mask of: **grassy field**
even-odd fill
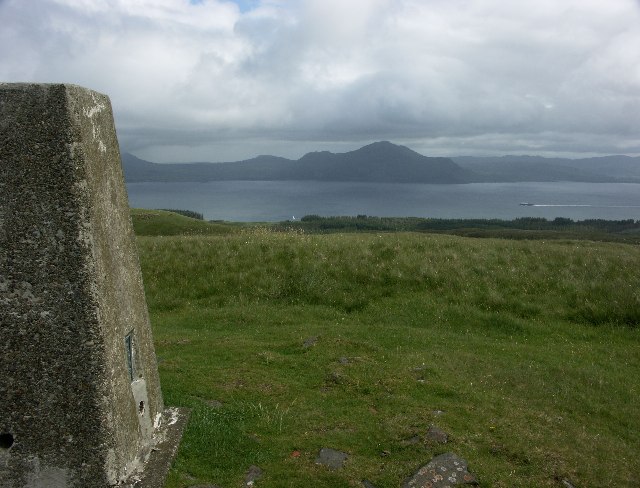
[[[241,486],[250,464],[265,470],[256,487],[357,487],[366,478],[379,487],[395,487],[435,455],[449,450],[465,458],[483,487],[561,487],[564,478],[578,487],[640,486],[640,249],[637,245],[571,240],[474,239],[454,236],[410,233],[310,235],[300,231],[274,232],[265,227],[247,227],[182,220],[183,230],[172,230],[170,213],[161,230],[153,223],[160,218],[140,211],[134,217],[165,402],[193,408],[191,419],[167,484],[168,488],[213,484],[224,488]],[[321,447],[343,450],[350,456],[343,469],[334,472],[313,462]],[[447,431],[450,441],[443,445],[424,440],[430,424]]]
[[[240,225],[217,223],[212,223],[201,220],[186,217],[169,211],[161,210],[154,210],[132,209],[131,213],[134,229],[137,235],[154,236],[191,235],[224,235],[236,232],[240,229]]]

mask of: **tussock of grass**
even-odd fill
[[[259,227],[221,236],[139,237],[138,241],[166,403],[193,407],[194,412],[169,481],[169,488],[206,483],[237,487],[251,463],[266,471],[258,486],[355,486],[366,477],[382,488],[396,486],[418,466],[437,454],[451,449],[467,459],[484,486],[507,487],[558,486],[558,479],[569,478],[576,486],[633,486],[637,479],[640,438],[639,321],[640,313],[640,250],[637,246],[579,241],[537,241],[477,240],[441,235],[396,234],[308,235],[299,232],[277,233]],[[350,453],[345,469],[334,472],[313,464],[318,450],[326,445]],[[431,423],[449,432],[451,441],[445,446],[407,440],[425,433]],[[316,336],[317,344],[305,348],[304,340]]]

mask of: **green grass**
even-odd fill
[[[132,209],[131,214],[133,226],[136,234],[141,235],[163,236],[178,235],[218,235],[232,233],[237,231],[238,226],[230,223],[212,223],[178,214],[174,212],[163,210]]]
[[[201,236],[138,237],[138,242],[166,404],[192,407],[192,416],[166,487],[173,488],[209,483],[224,487],[239,486],[252,463],[266,471],[257,487],[354,487],[365,477],[380,487],[394,487],[437,453],[452,451],[467,459],[484,487],[552,487],[567,477],[577,486],[638,486],[640,441],[640,266],[640,248],[634,245],[577,241],[519,241],[405,233],[308,235],[301,232],[273,232],[261,227],[240,229],[226,225],[233,233]],[[339,449],[351,454],[344,469],[334,472],[313,463],[321,446]],[[451,434],[447,445],[408,442],[416,434],[422,437],[432,423]],[[302,345],[309,336],[319,338],[313,347]]]

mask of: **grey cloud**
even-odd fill
[[[141,154],[166,155],[175,160],[182,150],[182,159],[233,159],[234,145],[241,160],[248,149],[261,153],[277,150],[288,156],[320,148],[349,148],[377,139],[389,139],[437,153],[509,152],[580,153],[639,152],[636,132],[640,124],[640,6],[633,0],[600,1],[592,0],[525,0],[519,3],[496,0],[302,0],[298,2],[262,1],[249,10],[213,0],[194,5],[178,0],[101,3],[72,0],[38,0],[38,8],[18,0],[0,2],[0,15],[6,27],[0,33],[1,45],[13,47],[4,51],[0,77],[8,81],[64,81],[85,85],[111,95],[122,145]]]

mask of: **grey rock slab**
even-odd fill
[[[263,476],[263,470],[259,467],[255,465],[251,465],[245,477],[245,487],[249,487],[254,485],[257,480]]]
[[[468,465],[467,461],[453,453],[445,453],[434,458],[428,463],[420,468],[410,477],[403,483],[402,488],[449,488],[458,485],[478,485],[477,480],[475,476],[468,471]]]
[[[329,448],[322,448],[319,453],[315,461],[316,464],[320,464],[328,467],[331,469],[339,469],[343,467],[344,463],[348,459],[348,454],[340,451]]]

